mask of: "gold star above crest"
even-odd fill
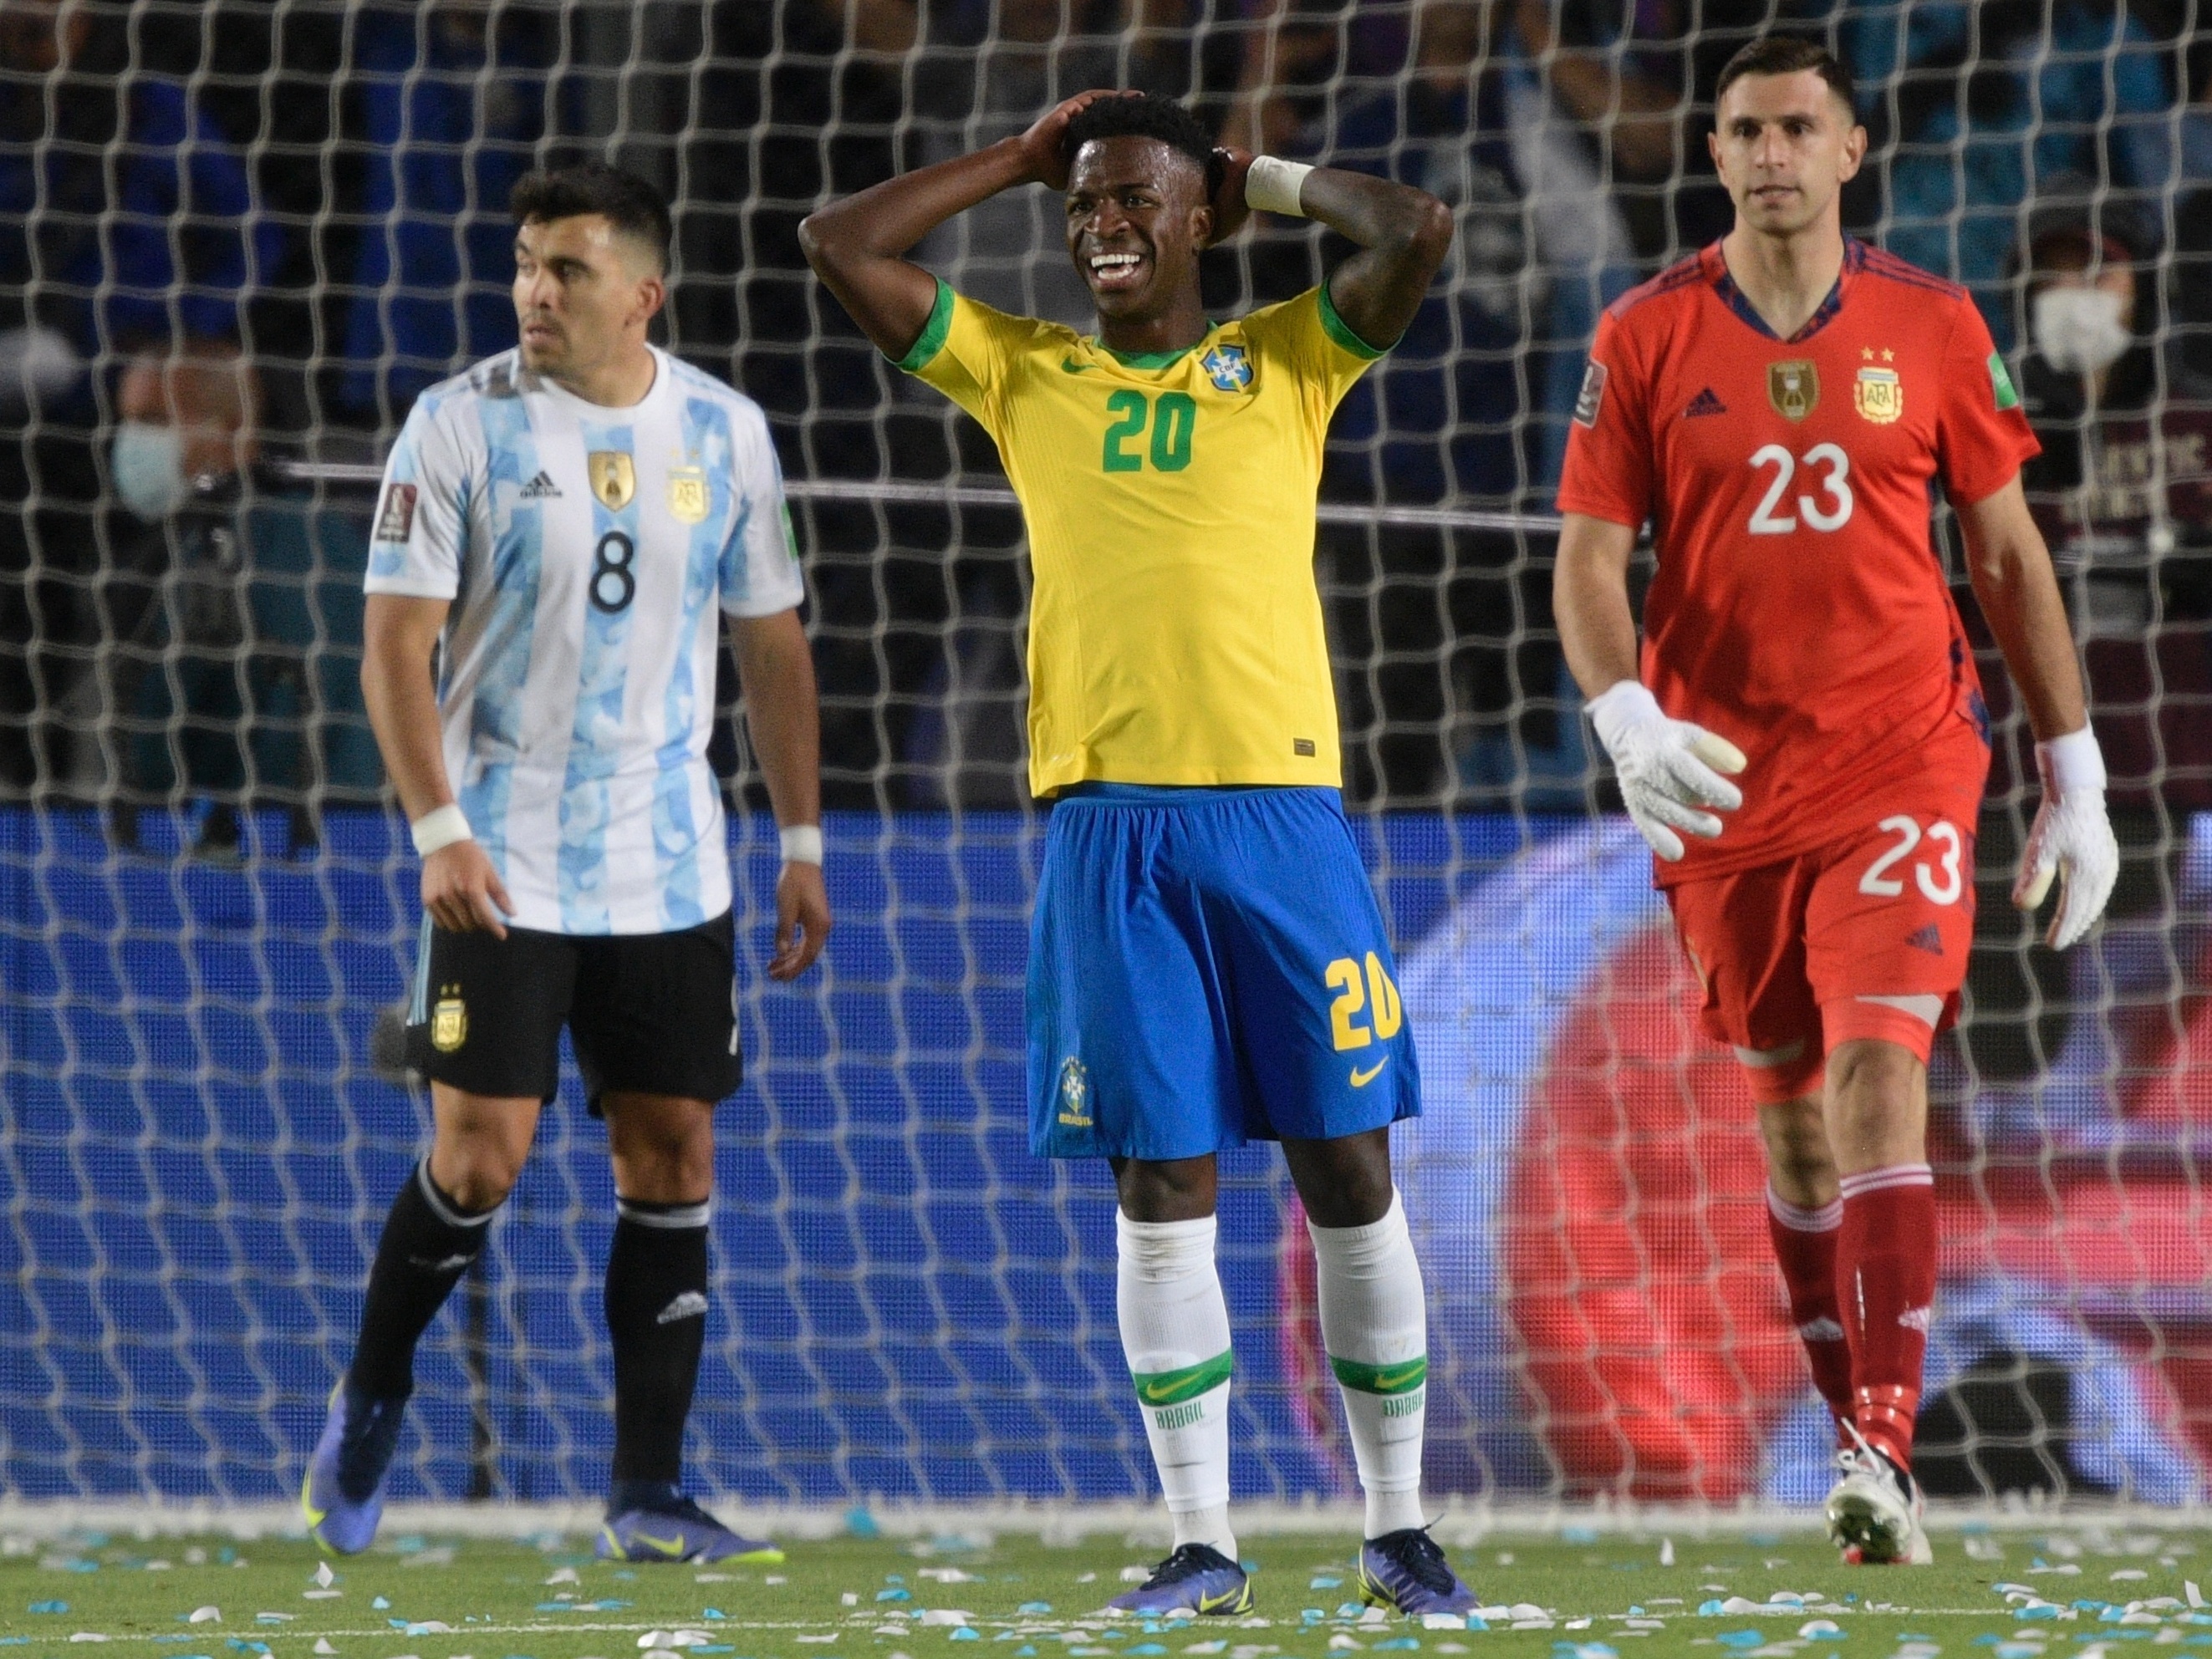
[[[1874,356],[1874,349],[1870,347],[1862,347],[1862,359],[1871,362]]]
[[[1887,349],[1883,349],[1881,355],[1882,359],[1885,362],[1893,362],[1894,357],[1893,350]]]

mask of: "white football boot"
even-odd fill
[[[1853,1431],[1855,1444],[1838,1449],[1834,1460],[1838,1475],[1825,1503],[1828,1534],[1850,1565],[1931,1565],[1933,1552],[1923,1525],[1924,1500],[1914,1478]]]

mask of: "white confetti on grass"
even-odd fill
[[[317,1588],[328,1589],[336,1582],[336,1576],[327,1561],[318,1562],[313,1581]]]
[[[325,1638],[319,1638],[312,1652],[320,1659],[330,1659],[337,1653],[337,1648]]]
[[[1662,1537],[1658,1559],[1661,1566],[1670,1567],[1675,1565],[1675,1553],[1673,1541],[1670,1537]]]
[[[198,1607],[187,1615],[186,1622],[195,1625],[207,1623],[219,1622],[221,1619],[220,1607],[210,1604]]]

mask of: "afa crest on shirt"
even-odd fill
[[[1780,414],[1792,422],[1802,422],[1819,404],[1820,388],[1816,365],[1808,360],[1792,360],[1769,364],[1766,386],[1771,404]]]
[[[1058,1080],[1058,1121],[1062,1126],[1074,1127],[1092,1127],[1090,1085],[1086,1068],[1079,1059],[1070,1055],[1064,1060]]]
[[[593,494],[610,511],[620,511],[630,502],[635,494],[635,475],[632,455],[625,452],[594,451],[587,453],[588,479]]]
[[[1894,369],[1861,366],[1857,372],[1854,390],[1855,404],[1861,416],[1870,422],[1880,424],[1893,423],[1902,414],[1902,393],[1900,376]]]
[[[1239,344],[1218,343],[1201,358],[1200,366],[1206,371],[1212,384],[1219,391],[1231,393],[1243,392],[1249,387],[1255,375],[1247,349]]]
[[[667,504],[670,515],[680,523],[696,524],[707,518],[709,504],[709,489],[703,470],[695,466],[672,466],[668,471]]]

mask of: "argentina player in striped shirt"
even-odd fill
[[[525,178],[514,192],[520,344],[423,393],[391,455],[372,532],[362,690],[421,860],[424,922],[410,1033],[433,1089],[434,1139],[392,1206],[369,1279],[358,1342],[308,1468],[301,1498],[309,1529],[325,1550],[350,1554],[373,1541],[421,1333],[471,1263],[529,1152],[541,1106],[556,1092],[558,1034],[568,1026],[593,1112],[606,1118],[618,1209],[605,1289],[616,1380],[612,1486],[599,1554],[630,1560],[781,1560],[780,1552],[727,1530],[680,1492],[680,1451],[707,1317],[714,1104],[738,1086],[731,882],[720,799],[708,764],[719,613],[728,617],[754,744],[783,836],[773,978],[793,979],[816,959],[830,923],[821,871],[817,688],[797,609],[804,592],[765,420],[756,404],[648,343],[647,328],[663,301],[672,224],[665,202],[641,179],[597,164]]]

